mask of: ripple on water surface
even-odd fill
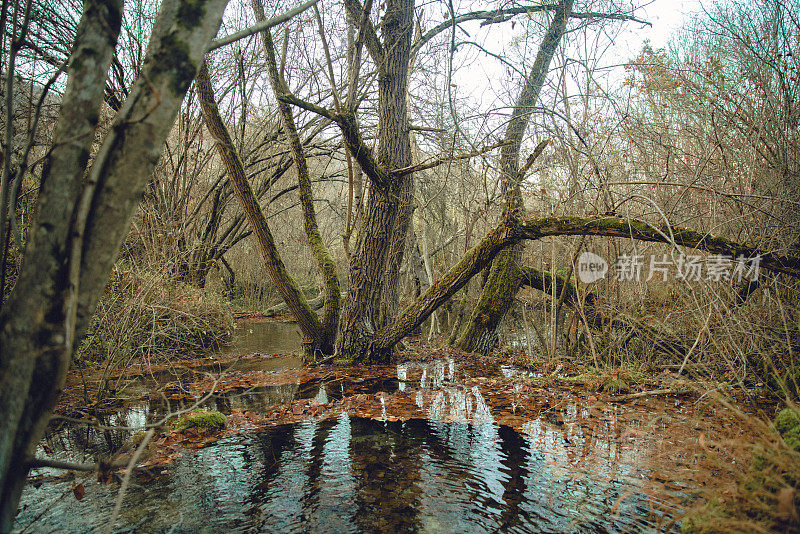
[[[651,511],[659,505],[641,492],[640,482],[646,473],[634,460],[645,453],[633,443],[624,451],[595,444],[569,447],[561,430],[541,420],[526,425],[524,434],[495,423],[463,424],[418,419],[401,422],[386,422],[343,416],[337,419],[278,426],[264,432],[229,438],[180,458],[163,475],[147,482],[134,483],[127,496],[118,527],[138,532],[246,532],[594,532],[637,532],[655,530],[665,516]],[[45,485],[47,495],[37,496],[41,489],[27,487],[17,526],[23,528],[40,515],[31,531],[85,532],[103,525],[113,505],[116,488],[86,482],[86,496],[79,502],[72,495],[70,482]]]

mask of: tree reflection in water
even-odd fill
[[[230,438],[177,460],[164,475],[140,484],[127,497],[122,523],[141,532],[160,532],[175,526],[174,532],[223,531],[304,532],[484,532],[500,530],[515,532],[588,532],[653,530],[664,517],[651,511],[653,502],[639,491],[639,482],[646,471],[634,461],[645,454],[634,442],[622,450],[613,435],[606,441],[599,427],[589,431],[575,423],[580,411],[572,406],[558,425],[540,419],[525,425],[526,435],[490,421],[470,424],[419,419],[402,422],[387,422],[343,416],[330,421],[310,421],[275,427],[265,432]],[[37,527],[79,532],[105,518],[114,497],[114,489],[91,484],[84,500],[62,499],[53,504],[32,502],[30,488],[18,525],[25,526],[41,506],[51,506]],[[479,399],[472,398],[472,411],[485,410]]]

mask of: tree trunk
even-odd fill
[[[313,356],[317,350],[325,350],[322,326],[317,316],[311,309],[302,291],[287,271],[278,251],[266,219],[249,184],[243,165],[229,133],[225,126],[215,101],[207,64],[203,61],[196,79],[196,88],[204,120],[209,131],[213,137],[231,183],[256,237],[267,270],[273,282],[297,321],[304,338],[304,348],[308,356]]]
[[[283,127],[290,145],[291,152],[298,176],[298,188],[304,219],[304,229],[324,282],[324,304],[320,350],[326,355],[332,353],[338,325],[340,305],[340,287],[335,264],[323,240],[318,227],[313,201],[313,194],[307,162],[297,130],[291,108],[287,103],[278,100],[277,104]],[[288,93],[287,87],[278,70],[272,38],[269,29],[261,32],[266,59],[268,75],[275,96]],[[257,23],[265,19],[263,5],[261,0],[251,0]]]
[[[384,291],[382,296],[379,328],[389,324],[396,315],[399,307],[399,276],[404,256],[410,224],[414,209],[414,187],[412,175],[403,178],[402,188],[399,197],[399,208],[392,231],[388,254],[388,261],[384,281]]]
[[[552,58],[565,31],[566,25],[572,10],[573,0],[564,0],[563,4],[558,8],[545,36],[533,66],[515,106],[505,134],[505,144],[502,148],[500,161],[501,183],[505,199],[505,216],[517,221],[523,220],[525,212],[520,186],[523,177],[519,172],[519,157],[522,141],[535,105],[547,75]],[[497,330],[513,304],[519,283],[520,270],[518,266],[522,256],[523,244],[519,243],[509,250],[503,252],[494,260],[480,297],[456,344],[460,349],[488,354],[497,344]]]
[[[368,354],[371,340],[378,328],[380,317],[380,307],[387,271],[393,231],[407,232],[407,222],[396,223],[401,207],[400,198],[412,177],[408,175],[391,175],[382,180],[374,180],[375,172],[368,169],[363,170],[372,178],[362,228],[350,267],[349,288],[342,315],[336,347],[339,362],[360,362],[370,359],[385,360],[388,354]],[[388,0],[382,26],[384,39],[382,60],[379,65],[378,88],[379,99],[378,162],[384,169],[395,169],[410,166],[411,152],[407,113],[407,91],[414,4],[413,0]],[[356,157],[361,156],[356,149],[352,151]]]
[[[142,72],[95,157],[88,178],[84,180],[109,66],[121,23],[122,4],[119,0],[106,1],[86,0],[70,63],[69,77],[53,145],[44,168],[37,219],[18,282],[0,316],[0,454],[0,532],[10,531],[31,460],[45,429],[63,384],[72,354],[106,284],[112,266],[148,178],[158,160],[181,103],[210,40],[219,29],[226,0],[208,0],[195,20],[185,21],[182,1],[164,0],[155,24]]]

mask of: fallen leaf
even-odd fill
[[[85,494],[85,489],[83,484],[78,484],[72,487],[75,498],[79,501],[82,500]]]

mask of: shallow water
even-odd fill
[[[264,354],[281,354],[300,353],[302,346],[302,336],[299,328],[296,323],[277,321],[260,318],[253,318],[239,321],[237,327],[230,344],[222,347],[219,352],[223,354],[245,354],[257,352]]]
[[[500,529],[511,532],[637,532],[654,530],[663,516],[650,510],[656,503],[638,491],[646,472],[634,461],[643,452],[636,447],[620,451],[585,441],[566,442],[562,431],[543,420],[531,422],[524,433],[491,422],[471,424],[418,420],[387,422],[343,416],[335,420],[311,421],[275,427],[268,431],[229,438],[175,460],[166,473],[149,482],[135,483],[128,493],[118,527],[147,532],[237,532],[491,532]],[[99,525],[112,509],[117,487],[86,482],[86,495],[80,503],[71,495],[71,481],[27,488],[24,509],[17,522],[21,528],[46,509],[45,515],[36,521],[35,531],[87,532]]]
[[[679,512],[645,492],[659,427],[634,439],[625,434],[629,428],[642,428],[641,414],[624,407],[598,411],[585,408],[578,398],[546,410],[511,427],[498,423],[498,414],[477,387],[465,387],[464,376],[452,359],[397,365],[395,378],[371,381],[320,380],[246,389],[213,396],[205,405],[229,414],[233,409],[258,411],[302,397],[324,403],[357,393],[381,391],[410,394],[421,416],[405,421],[394,421],[379,395],[368,400],[384,407],[380,421],[346,414],[326,421],[307,420],[223,439],[208,448],[187,452],[152,479],[136,478],[127,494],[117,532],[558,532],[634,532],[664,530]],[[16,527],[31,532],[88,532],[103,527],[112,510],[118,485],[105,486],[88,477],[75,481],[50,481],[26,487]],[[63,425],[51,428],[39,451],[44,457],[79,460],[110,455],[124,445],[134,431],[102,431],[81,426]],[[152,400],[106,416],[105,424],[132,427],[154,422],[182,405]],[[273,369],[296,367],[295,359],[268,359]],[[71,492],[75,482],[83,482],[87,495],[78,502]],[[43,469],[35,473],[56,474]]]

